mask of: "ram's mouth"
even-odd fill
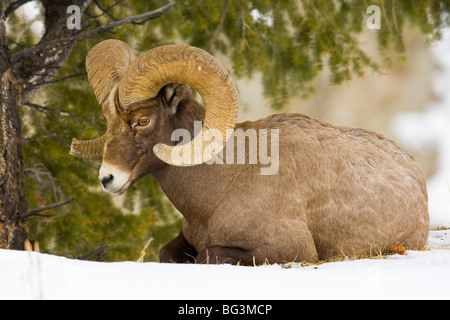
[[[115,166],[108,163],[103,162],[103,163],[100,169],[99,175],[99,179],[102,185],[103,190],[115,195],[120,195],[124,193],[128,188],[131,184],[131,177],[129,173],[120,169]]]
[[[108,192],[114,195],[121,195],[127,191],[127,190],[130,185],[130,184],[128,181],[126,184],[121,187],[117,189],[118,188],[104,188],[103,186],[104,191]]]

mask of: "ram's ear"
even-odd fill
[[[190,88],[187,84],[182,84],[172,83],[174,84],[169,84],[163,87],[160,92],[162,102],[164,107],[168,111],[170,115],[174,115],[177,111],[178,106],[181,100],[184,99]]]

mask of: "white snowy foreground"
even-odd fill
[[[406,251],[407,255],[392,255],[382,259],[367,259],[327,263],[315,266],[303,267],[299,264],[248,267],[224,265],[185,265],[127,262],[107,263],[80,261],[41,253],[6,250],[0,250],[0,299],[450,299],[450,230],[431,231],[428,243],[429,251]]]

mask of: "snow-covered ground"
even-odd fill
[[[450,299],[450,230],[431,231],[428,244],[430,251],[406,251],[407,255],[392,255],[382,259],[365,259],[328,263],[304,267],[299,264],[271,265],[256,267],[248,267],[225,265],[186,265],[128,262],[105,263],[81,261],[40,253],[8,250],[0,250],[0,299]]]

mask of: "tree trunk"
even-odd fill
[[[25,221],[27,220],[19,217],[27,214],[28,204],[25,193],[22,142],[22,132],[21,103],[27,99],[38,87],[34,88],[35,83],[47,81],[53,77],[67,58],[74,44],[55,49],[50,48],[15,61],[11,55],[6,34],[5,17],[6,6],[5,1],[1,0],[0,5],[0,115],[0,248],[15,249],[23,250],[25,240],[28,236]],[[66,9],[68,5],[73,4],[80,5],[83,11],[92,0],[63,0],[56,2],[48,0],[42,0],[45,10],[45,23],[46,31],[40,42],[45,42],[50,38],[55,38],[71,36],[78,30],[69,30],[66,26]]]
[[[25,190],[23,174],[23,159],[21,133],[21,125],[20,110],[17,100],[17,96],[16,87],[8,69],[1,74],[0,95],[0,248],[15,249],[23,249],[23,244],[27,236],[26,228],[24,223],[18,220],[19,215],[27,212],[28,207],[25,195]]]
[[[18,96],[17,87],[11,73],[10,66],[11,57],[7,43],[4,20],[0,18],[0,248],[15,249],[23,249],[24,242],[27,237],[26,227],[24,223],[18,219],[19,215],[27,212],[28,206],[25,194],[25,190],[23,174],[23,159],[21,133],[21,122],[20,107],[18,101]],[[2,17],[5,9],[3,0],[0,6],[0,17]]]
[[[7,11],[7,1],[0,0],[0,248],[15,249],[23,249],[27,237],[26,219],[29,215],[24,182],[24,169],[22,145],[22,131],[21,106],[31,95],[55,75],[69,56],[72,49],[76,43],[82,40],[108,31],[118,26],[140,20],[158,17],[161,13],[173,6],[172,2],[163,7],[140,15],[116,21],[106,25],[84,32],[80,30],[68,28],[66,22],[68,18],[67,9],[71,4],[79,7],[82,14],[93,0],[40,0],[44,8],[45,33],[38,44],[33,47],[11,55],[5,27],[6,14],[10,13],[26,1],[9,1],[9,6]]]

